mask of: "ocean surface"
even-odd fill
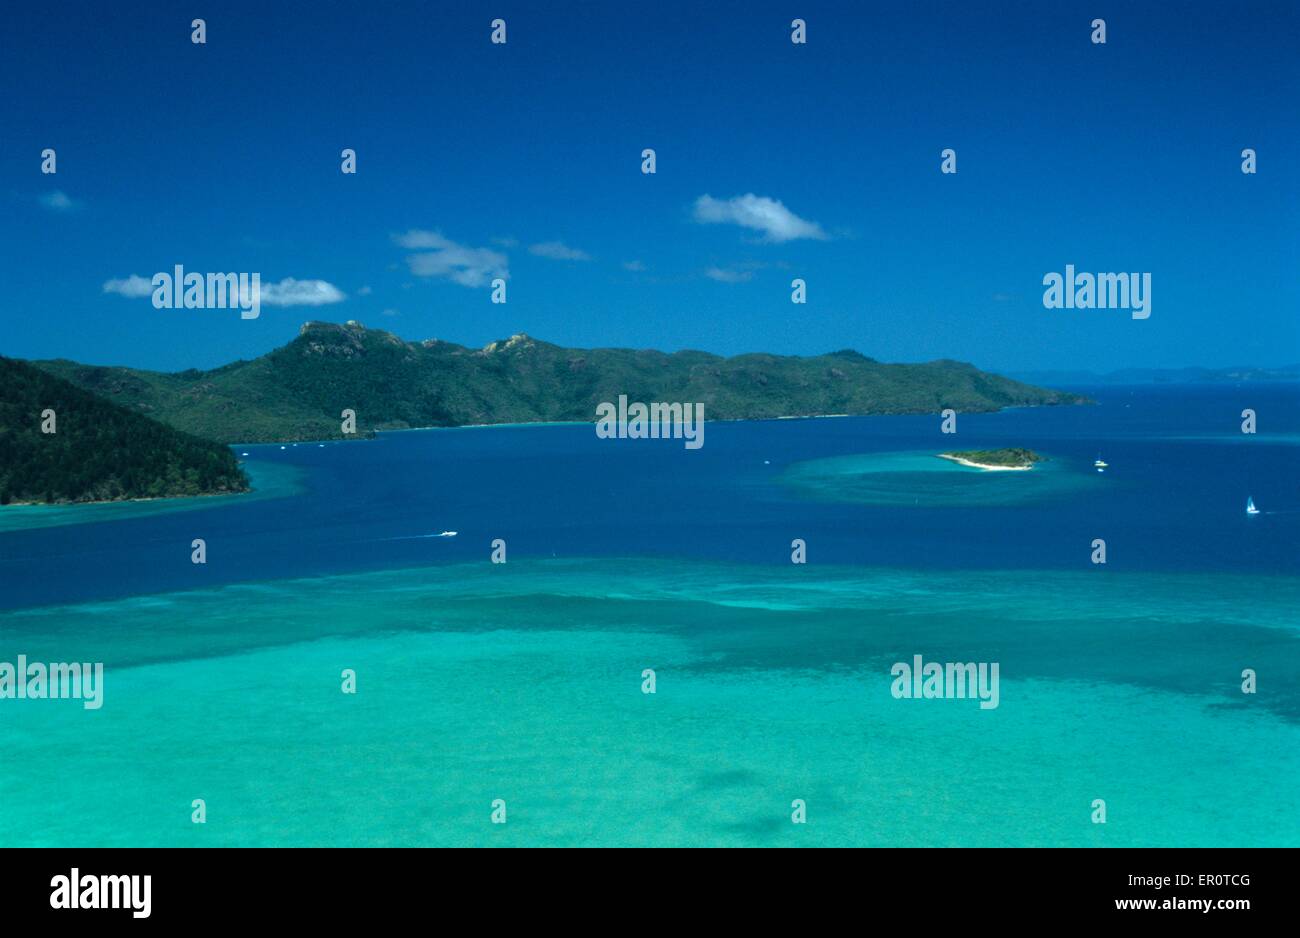
[[[959,415],[956,435],[941,434],[938,415],[708,423],[702,450],[679,441],[598,440],[590,424],[407,431],[350,443],[236,446],[258,489],[254,495],[100,506],[0,508],[0,660],[104,662],[103,707],[87,711],[78,700],[0,700],[0,845],[304,845],[1201,846],[1300,845],[1300,385],[1085,387],[1097,405]],[[890,666],[923,660],[999,664],[999,706],[988,710],[973,699],[895,699]],[[939,451],[1024,445],[1051,459],[1030,472],[983,472],[934,458]],[[1241,433],[1243,409],[1257,412],[1258,433]],[[206,541],[207,564],[191,563],[193,539]],[[1257,672],[1257,693],[1241,693],[1244,669]],[[496,538],[506,542],[507,563],[490,562]],[[791,563],[793,540],[805,542],[807,563]],[[191,822],[194,799],[205,801],[206,824]],[[1094,539],[1105,540],[1107,563],[1093,564]],[[356,673],[356,694],[341,692],[345,668]],[[496,799],[506,803],[506,824],[491,823]],[[790,822],[795,800],[804,802],[807,823]],[[655,694],[642,693],[645,669],[655,671]]]

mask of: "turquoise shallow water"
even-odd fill
[[[1300,725],[1272,671],[1300,668],[1296,583],[1241,576],[1229,592],[1256,597],[1249,624],[1222,591],[1180,575],[1061,576],[1046,594],[1015,572],[954,574],[829,568],[756,571],[745,566],[614,559],[425,568],[262,584],[8,613],[5,633],[34,657],[60,649],[64,629],[94,636],[84,655],[106,661],[105,706],[91,713],[72,701],[16,701],[0,708],[8,768],[0,777],[0,842],[8,844],[344,844],[1121,845],[1294,844],[1299,838]],[[999,660],[1001,706],[982,711],[973,700],[896,700],[889,694],[889,664],[915,653],[937,660]],[[1260,695],[1243,698],[1236,674],[1268,660]],[[508,824],[488,823],[494,798],[507,801]],[[1089,822],[1092,799],[1107,800],[1108,824]],[[207,800],[208,824],[190,823],[192,799]],[[795,797],[808,804],[808,825],[788,821]],[[358,672],[358,694],[339,691],[343,668]],[[641,671],[657,672],[657,694],[641,694]],[[1120,645],[1149,654],[1113,655]]]
[[[705,448],[687,452],[678,441],[602,441],[585,425],[398,433],[336,447],[245,447],[256,495],[166,503],[0,511],[0,660],[103,661],[104,707],[88,712],[76,701],[0,700],[0,845],[569,844],[719,845],[1300,845],[1300,575],[1300,388],[1099,390],[1095,407],[961,415],[958,442],[931,416],[710,424]],[[889,667],[917,655],[934,662],[997,662],[1000,706],[986,711],[971,699],[895,700]],[[933,458],[936,451],[1025,445],[1052,458],[1028,473],[982,473]],[[1241,440],[1239,412],[1256,408],[1268,434]],[[496,537],[509,541],[509,563],[488,562]],[[1095,537],[1107,539],[1107,565],[1089,562]],[[340,693],[343,669],[356,669],[359,693]],[[190,823],[193,799],[207,800],[208,823]],[[208,563],[191,564],[193,538],[207,541]],[[1242,670],[1258,672],[1258,694],[1241,693]],[[808,824],[789,823],[793,800],[806,801]],[[508,823],[489,823],[495,798],[506,800]],[[657,694],[641,694],[643,669],[657,671]],[[790,563],[793,539],[807,542],[807,564]],[[1106,800],[1107,824],[1091,823],[1093,799]],[[1099,451],[1113,467],[1100,477],[1090,467]],[[1248,494],[1264,513],[1243,514]]]
[[[1108,481],[1076,467],[1072,469],[1049,459],[1024,472],[985,470],[938,458],[933,451],[877,453],[823,458],[795,463],[784,472],[780,481],[804,497],[828,502],[850,502],[879,506],[960,507],[1017,505],[1047,502],[1096,490]]]

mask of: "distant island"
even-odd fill
[[[1046,458],[1030,450],[1022,448],[1004,448],[993,450],[974,450],[939,454],[939,458],[947,459],[969,467],[994,471],[1031,469],[1034,464],[1045,460]]]
[[[757,353],[726,358],[703,352],[618,349],[568,349],[518,334],[476,349],[434,339],[414,343],[350,320],[343,325],[308,321],[293,341],[261,357],[212,369],[169,373],[59,361],[27,362],[0,357],[0,504],[88,502],[248,492],[249,482],[227,444],[343,439],[343,410],[356,412],[356,437],[387,429],[594,420],[598,404],[626,395],[635,401],[697,401],[709,420],[858,415],[988,412],[1011,406],[1053,406],[1092,403],[1084,396],[1027,385],[950,359],[918,364],[884,364],[850,349],[808,358]],[[945,458],[984,468],[1025,468],[1042,458],[1024,449],[945,454]],[[42,413],[54,411],[57,431],[42,433]]]
[[[308,321],[291,343],[250,361],[238,361],[212,370],[165,373],[121,367],[92,366],[64,360],[34,362],[37,367],[131,410],[197,436],[222,442],[283,442],[343,438],[341,412],[355,410],[359,435],[386,429],[559,421],[594,421],[597,404],[625,394],[638,401],[702,402],[706,419],[763,419],[798,416],[937,413],[946,407],[961,412],[988,412],[1014,406],[1091,404],[1085,396],[1027,385],[950,359],[918,364],[886,364],[849,350],[811,357],[755,353],[726,358],[700,351],[565,348],[520,334],[475,349],[436,339],[411,342],[351,320],[343,325]]]
[[[1190,367],[1182,368],[1131,368],[1103,373],[1078,370],[1030,371],[1016,374],[1018,378],[1027,382],[1077,386],[1214,383],[1300,382],[1300,364],[1274,367],[1242,366],[1219,368]]]
[[[234,493],[248,491],[249,483],[230,448],[186,434],[88,392],[26,362],[0,357],[0,505],[31,503],[67,503]]]

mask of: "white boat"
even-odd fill
[[[457,536],[458,532],[454,531],[444,531],[437,535],[439,537],[452,537]]]
[[[1260,513],[1259,509],[1257,509],[1253,501],[1253,497],[1248,497],[1246,508],[1246,513],[1249,515],[1255,515]]]
[[[1104,469],[1108,467],[1108,463],[1107,463],[1099,457],[1094,461],[1094,467],[1098,469],[1098,471],[1104,471]]]

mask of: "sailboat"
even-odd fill
[[[1094,466],[1099,473],[1104,473],[1105,469],[1109,465],[1101,458],[1099,454],[1097,458],[1094,462]]]
[[[1260,513],[1259,509],[1255,505],[1253,501],[1253,497],[1248,497],[1246,508],[1246,513],[1249,515],[1256,515]]]

